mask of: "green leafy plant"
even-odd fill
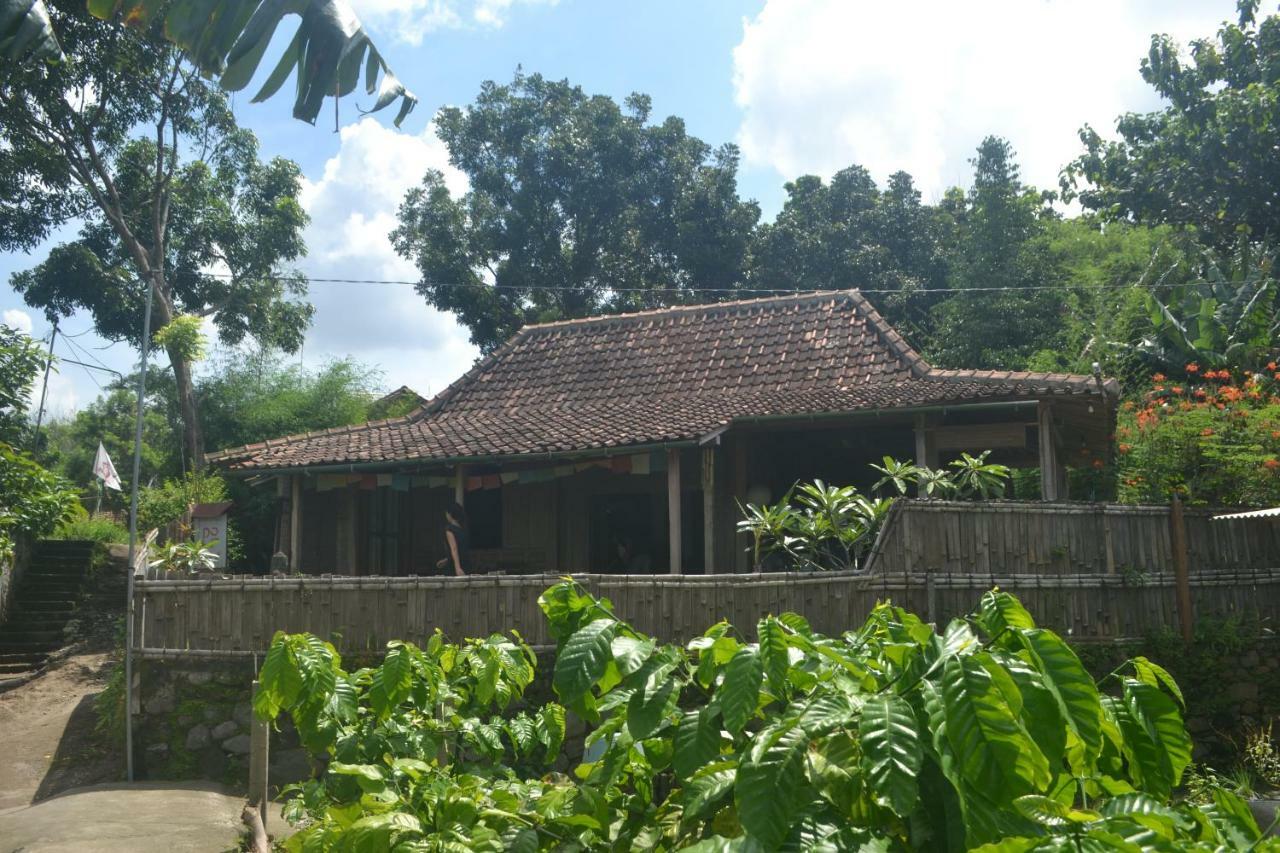
[[[159,549],[159,556],[149,561],[149,567],[158,568],[171,573],[197,574],[204,571],[210,571],[216,566],[217,558],[215,553],[211,548],[212,543],[192,539],[186,542],[172,543]]]
[[[202,361],[206,353],[206,339],[202,329],[202,318],[192,315],[178,315],[153,334],[154,344],[176,354],[188,362]]]
[[[976,611],[938,630],[890,603],[876,606],[864,625],[837,638],[818,635],[796,614],[763,617],[750,638],[721,621],[684,646],[657,642],[616,617],[609,603],[563,581],[538,599],[557,645],[551,681],[560,703],[526,706],[521,695],[534,678],[534,657],[517,635],[450,645],[437,634],[423,648],[392,642],[380,666],[347,674],[334,648],[312,636],[277,634],[260,675],[255,710],[266,720],[290,712],[305,744],[326,768],[320,778],[295,789],[286,812],[303,826],[285,845],[289,850],[650,850],[654,851],[885,850],[1271,850],[1245,803],[1231,791],[1208,785],[1210,803],[1202,808],[1171,800],[1192,758],[1178,686],[1162,667],[1135,657],[1095,684],[1066,642],[1038,626],[1015,598],[997,590],[984,595]],[[566,708],[590,726],[582,759],[564,753]]]
[[[29,457],[4,442],[0,442],[0,556],[8,554],[13,548],[15,535],[43,536],[53,531],[59,523],[71,518],[78,504],[75,492],[66,480],[44,469]]]
[[[123,543],[128,542],[128,531],[126,527],[106,517],[100,516],[90,517],[86,516],[61,523],[53,533],[53,538],[88,541],[104,544]]]
[[[161,485],[142,488],[139,493],[138,526],[145,529],[161,527],[183,518],[192,504],[216,502],[226,500],[226,485],[224,480],[215,473],[197,471],[186,474],[183,478],[165,480]]]

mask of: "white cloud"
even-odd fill
[[[30,336],[33,327],[31,317],[27,312],[17,309],[8,309],[3,311],[3,324]]]
[[[383,28],[394,37],[409,44],[418,45],[428,33],[444,29],[483,28],[493,29],[503,27],[513,7],[523,5],[555,5],[559,0],[354,0],[353,5],[360,18],[374,26]]]
[[[302,267],[311,277],[417,281],[417,268],[394,252],[388,236],[397,224],[396,213],[406,191],[418,183],[429,168],[440,169],[452,194],[466,192],[466,176],[449,166],[446,149],[429,126],[420,136],[402,133],[368,118],[342,129],[340,151],[326,163],[320,179],[304,182],[301,201],[313,219],[306,233],[309,255]],[[314,323],[307,336],[306,357],[310,363],[332,356],[350,355],[381,368],[387,388],[407,384],[425,396],[440,390],[468,368],[478,353],[451,315],[431,309],[411,285],[312,284],[309,299],[317,307]]]
[[[1121,112],[1154,107],[1156,98],[1137,73],[1153,32],[1166,32],[1181,40],[1208,35],[1233,12],[1230,4],[1193,0],[1077,1],[986,0],[978,4],[936,0],[913,4],[835,0],[768,0],[757,17],[744,21],[743,38],[733,51],[735,98],[744,115],[737,136],[748,164],[771,167],[788,180],[806,172],[827,175],[854,162],[867,167],[879,181],[900,168],[912,174],[928,200],[938,198],[949,185],[967,185],[971,172],[968,160],[985,134],[1005,135],[1017,150],[1024,180],[1044,188],[1056,188],[1058,172],[1079,150],[1077,131],[1086,121],[1106,133]]]

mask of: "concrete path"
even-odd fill
[[[151,783],[98,785],[73,790],[36,804],[0,812],[0,853],[168,853],[217,853],[238,849],[243,798],[225,793],[220,787],[209,783]],[[278,832],[282,827],[277,818],[269,828]]]

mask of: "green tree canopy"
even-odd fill
[[[956,292],[936,306],[934,313],[935,331],[925,351],[940,365],[957,368],[988,369],[1019,369],[1039,350],[1059,348],[1065,300],[1062,278],[1043,238],[1046,223],[1055,218],[1044,194],[1022,183],[1011,145],[1001,138],[987,137],[978,148],[973,186],[964,196],[953,190],[943,206],[954,219],[954,243],[951,252],[951,288]]]
[[[526,323],[705,300],[711,295],[731,296],[743,283],[751,234],[759,215],[758,205],[738,199],[736,184],[738,150],[731,144],[715,148],[687,133],[683,121],[673,117],[652,125],[648,96],[631,95],[622,106],[606,96],[592,96],[566,82],[519,74],[507,85],[485,82],[475,103],[465,109],[445,108],[437,116],[438,133],[449,149],[451,162],[470,178],[470,190],[457,199],[450,194],[440,173],[433,170],[405,199],[393,237],[397,252],[416,263],[423,278],[417,289],[437,308],[454,312],[481,350],[491,350]]]
[[[910,175],[902,171],[891,175],[884,191],[879,189],[865,167],[851,166],[836,173],[828,182],[809,174],[786,184],[787,199],[776,220],[758,227],[753,243],[752,287],[764,290],[864,289],[896,291],[890,294],[869,294],[899,330],[919,338],[928,328],[929,294],[921,293],[946,287],[946,266],[942,251],[938,209],[923,205]]]
[[[1220,247],[1230,247],[1242,227],[1256,238],[1271,242],[1280,237],[1280,149],[1275,144],[1280,135],[1280,15],[1258,17],[1259,0],[1239,0],[1237,23],[1224,23],[1215,37],[1192,41],[1189,59],[1180,52],[1179,45],[1166,35],[1153,35],[1149,54],[1142,60],[1141,75],[1169,104],[1154,113],[1128,113],[1117,119],[1118,140],[1109,140],[1087,125],[1079,132],[1086,151],[1063,172],[1062,188],[1088,208],[1115,219],[1193,227]]]
[[[7,64],[0,68],[0,132],[8,144],[0,150],[0,249],[31,250],[61,224],[82,222],[78,240],[56,247],[42,264],[13,278],[13,287],[52,317],[87,308],[104,338],[140,344],[142,306],[149,283],[156,287],[152,329],[159,330],[184,313],[211,319],[224,343],[237,343],[247,337],[289,350],[298,348],[312,309],[296,298],[304,291],[300,281],[283,276],[281,266],[305,253],[301,233],[307,218],[297,199],[300,177],[297,165],[281,158],[261,163],[253,135],[237,127],[224,95],[154,31],[143,36],[89,17],[76,0],[63,0],[52,7],[52,20],[67,56],[57,64]],[[199,466],[204,452],[188,354],[173,341],[166,346],[175,376],[188,456]]]

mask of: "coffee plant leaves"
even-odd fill
[[[791,716],[766,726],[754,739],[749,751],[740,762],[735,787],[735,797],[738,813],[744,829],[762,843],[765,849],[776,849],[788,835],[798,807],[806,795],[804,768],[808,737],[797,716]]]
[[[1087,761],[1091,763],[1101,750],[1101,722],[1102,710],[1098,692],[1093,680],[1084,669],[1074,651],[1054,633],[1033,627],[1018,632],[1026,653],[1055,701],[1063,720],[1084,746]]]
[[[1186,705],[1182,692],[1170,673],[1164,668],[1142,656],[1134,657],[1131,662],[1138,680],[1150,685],[1160,687],[1166,690],[1177,700],[1179,705],[1185,709]]]
[[[686,779],[720,755],[720,731],[719,708],[713,705],[706,705],[698,709],[684,712],[675,732],[674,743],[673,767],[680,779]]]
[[[725,669],[723,682],[716,695],[723,717],[725,727],[730,733],[735,735],[742,731],[744,725],[755,715],[759,702],[763,676],[763,667],[758,652],[751,648],[742,648],[732,658]]]
[[[612,657],[611,643],[617,624],[613,619],[599,619],[589,623],[572,634],[567,640],[556,660],[553,683],[557,693],[563,701],[571,705],[578,703],[603,676]]]
[[[910,706],[903,700],[891,694],[877,695],[862,704],[859,726],[862,754],[862,768],[878,803],[889,808],[902,817],[908,815],[917,797],[916,779],[922,760],[922,752],[916,720]]]
[[[536,659],[519,635],[496,635],[455,645],[437,632],[422,646],[392,642],[379,665],[347,673],[334,647],[308,635],[277,634],[260,673],[254,711],[267,720],[287,712],[321,773],[296,787],[285,814],[302,826],[285,844],[287,850],[655,851],[1036,850],[1270,850],[1241,799],[1213,788],[1211,806],[1170,801],[1191,756],[1176,685],[1156,663],[1132,660],[1099,688],[1060,637],[1038,628],[1014,597],[993,590],[968,617],[954,620],[941,631],[892,603],[877,605],[864,624],[836,637],[817,636],[802,619],[784,614],[759,620],[755,644],[721,621],[684,646],[659,642],[636,631],[571,580],[549,588],[540,600],[558,646],[548,681],[562,703],[534,704],[525,691],[537,682]]]

